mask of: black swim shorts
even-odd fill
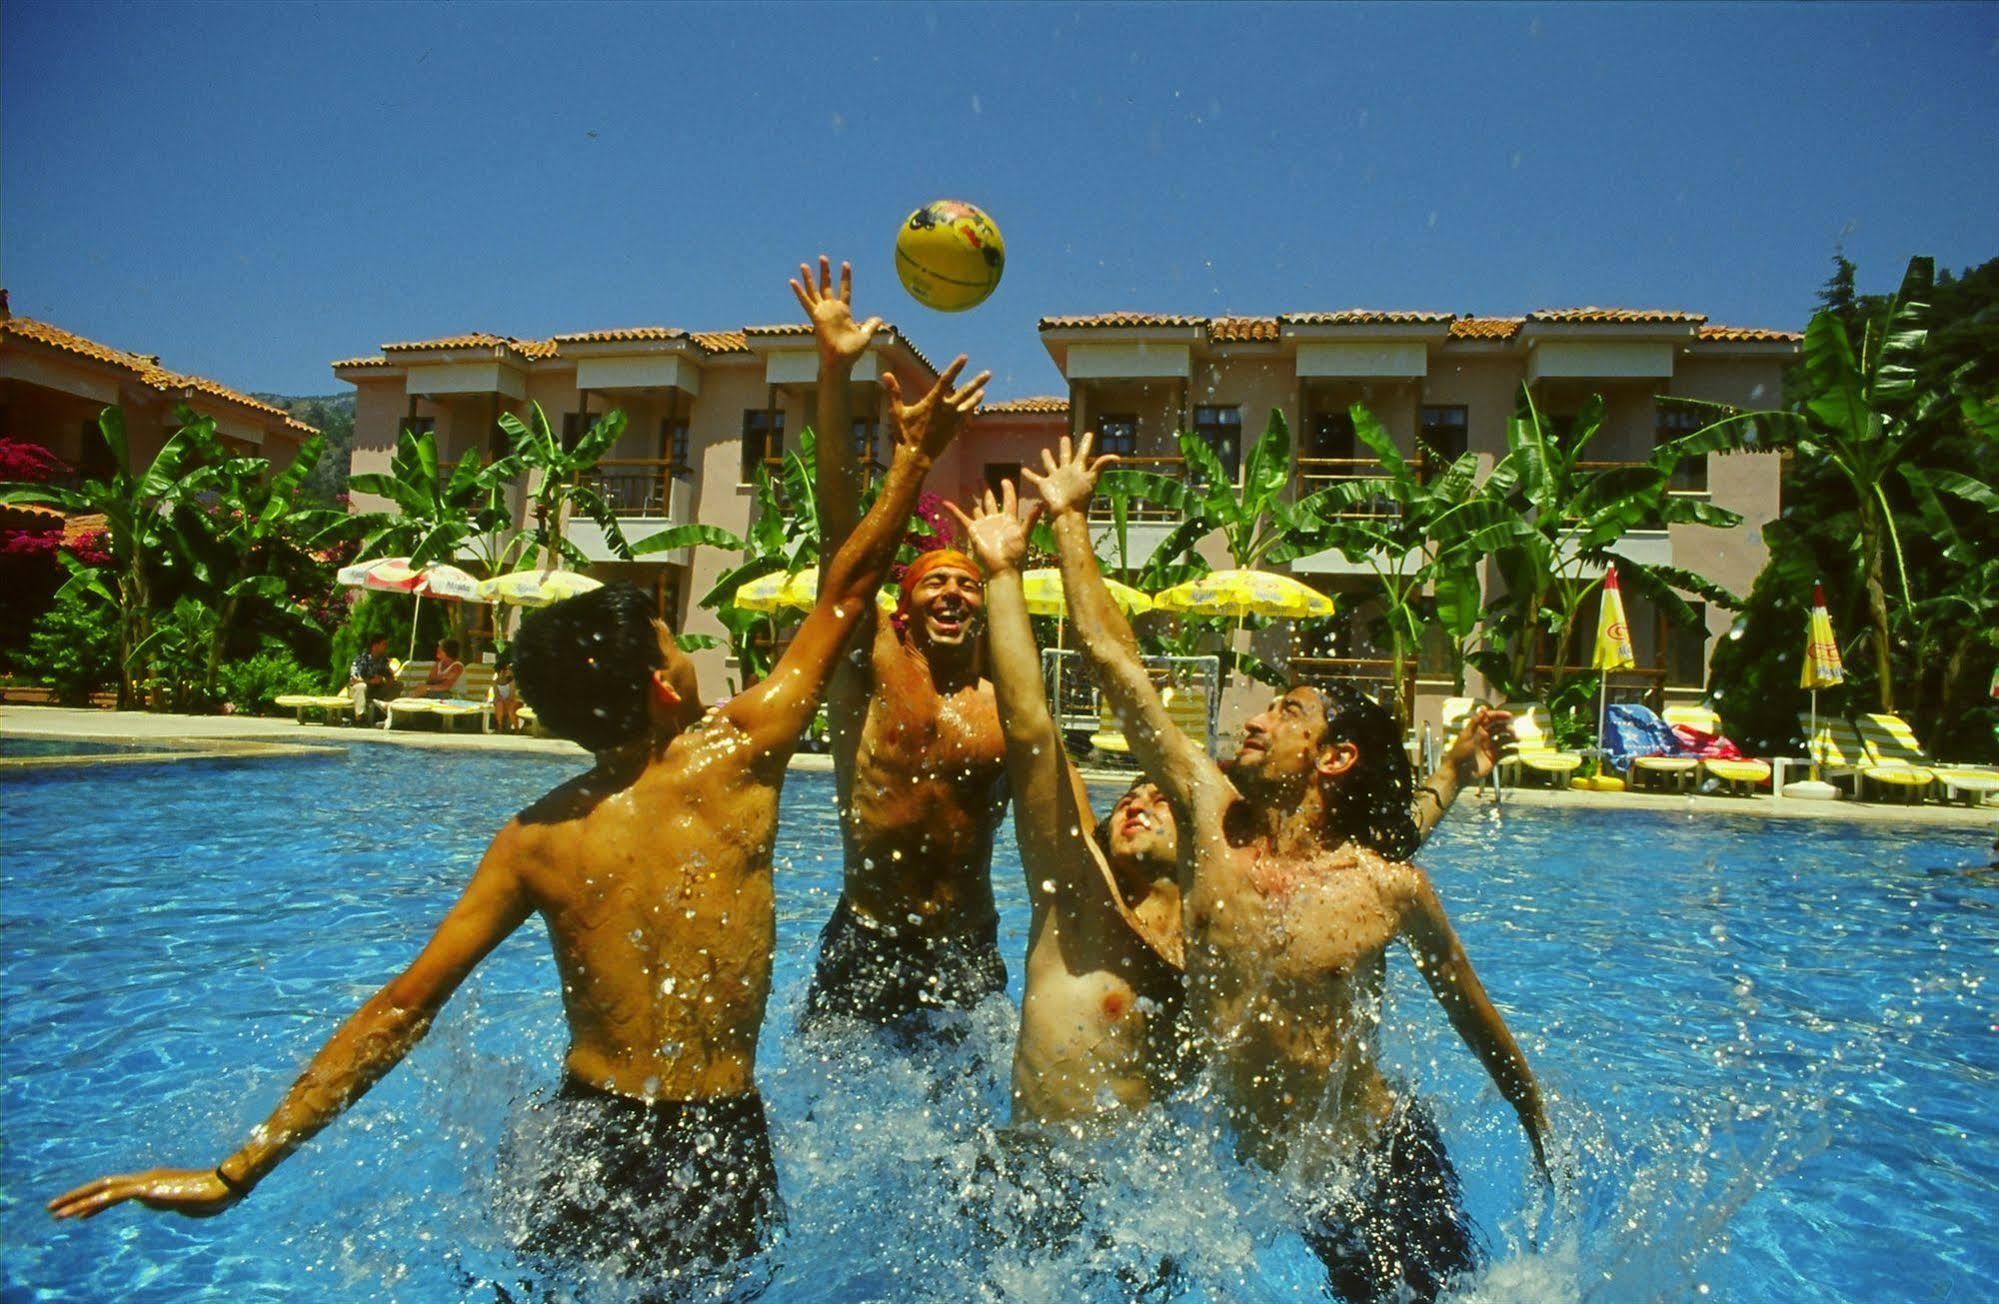
[[[521,1248],[528,1254],[630,1279],[647,1294],[675,1295],[674,1284],[755,1254],[768,1245],[784,1221],[763,1102],[757,1094],[701,1101],[643,1101],[599,1090],[570,1077],[546,1110],[557,1116],[545,1140],[561,1152],[534,1195],[529,1232]]]
[[[1326,1266],[1333,1294],[1354,1304],[1394,1300],[1433,1301],[1479,1265],[1480,1255],[1475,1230],[1462,1208],[1459,1181],[1430,1112],[1416,1103],[1399,1109],[1354,1185],[1325,1201],[1304,1230],[1303,1237]]]
[[[970,1008],[1006,987],[1007,971],[999,951],[996,922],[978,934],[940,939],[912,932],[899,932],[860,918],[842,896],[822,934],[819,955],[800,1026],[808,1030],[835,1019],[850,1019],[890,1027],[922,1012]]]

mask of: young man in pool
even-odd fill
[[[1457,1180],[1428,1112],[1396,1090],[1374,1062],[1388,943],[1403,940],[1451,1021],[1517,1113],[1544,1172],[1547,1125],[1539,1089],[1516,1043],[1487,998],[1425,874],[1405,860],[1418,844],[1410,770],[1392,717],[1352,688],[1294,688],[1246,723],[1242,747],[1226,773],[1174,725],[1130,643],[1128,628],[1104,586],[1083,512],[1105,459],[1091,460],[1087,433],[1074,451],[1065,437],[1059,459],[1044,454],[1045,474],[1028,472],[1053,520],[1071,619],[1140,760],[1173,809],[1178,831],[1188,1012],[1244,1155],[1313,1192],[1305,1239],[1325,1262],[1333,1289],[1350,1299],[1434,1298],[1477,1263],[1473,1235],[1459,1206]],[[1341,1181],[1358,1163],[1363,1182]]]
[[[851,627],[873,604],[927,470],[980,398],[985,375],[953,392],[961,356],[915,404],[897,404],[894,456],[880,499],[829,563],[819,600],[770,676],[702,718],[692,666],[637,588],[617,584],[555,605],[529,618],[515,647],[518,682],[545,727],[592,750],[596,766],[526,809],[498,833],[462,895],[413,964],[369,1000],[323,1047],[266,1122],[211,1170],[162,1169],[95,1180],[49,1202],[56,1218],[88,1217],[125,1200],[200,1217],[225,1211],[400,1062],[473,967],[532,914],[541,915],[552,942],[570,1035],[562,1097],[593,1117],[538,1210],[530,1251],[612,1263],[653,1280],[686,1264],[727,1261],[756,1251],[780,1215],[764,1114],[752,1072],[773,969],[772,851],[785,764],[812,718]]]
[[[842,1018],[897,1029],[905,1038],[928,1026],[927,1012],[970,1008],[1006,985],[990,876],[994,836],[1004,808],[1005,747],[993,685],[982,673],[983,578],[971,558],[949,549],[926,553],[908,568],[895,620],[864,614],[828,691],[828,719],[834,757],[844,859],[842,894],[824,931],[802,1023],[808,1030]],[[882,323],[876,317],[856,324],[851,311],[851,270],[843,263],[836,290],[828,258],[820,258],[817,275],[805,265],[791,287],[813,323],[820,359],[816,404],[816,482],[824,551],[837,548],[854,524],[861,490],[848,390],[853,367]],[[883,375],[883,385],[898,393],[893,375]]]
[[[1099,824],[1050,714],[1019,569],[1038,508],[1023,511],[1012,482],[1003,482],[999,497],[989,492],[968,511],[949,505],[987,579],[987,651],[1006,743],[1009,779],[1016,803],[1015,827],[1032,910],[1023,1002],[1013,1070],[1014,1121],[1059,1123],[1114,1110],[1142,1108],[1174,1076],[1173,1017],[1179,1003],[1182,956],[1176,826],[1171,805],[1157,785],[1141,776]],[[1474,784],[1494,766],[1508,713],[1478,708],[1414,799],[1409,814],[1424,838],[1465,784]],[[1120,620],[1112,634],[1135,650],[1128,625]]]

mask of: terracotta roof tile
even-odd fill
[[[696,332],[690,337],[706,351],[719,354],[744,353],[748,352],[746,335],[740,331],[725,331],[723,332]]]
[[[1030,396],[986,404],[979,409],[981,414],[1005,415],[1010,414],[1063,414],[1069,412],[1069,401],[1062,396]]]
[[[1284,314],[1277,319],[1287,325],[1429,325],[1446,323],[1453,319],[1454,314],[1448,312],[1350,309],[1331,312],[1316,312]]]
[[[1704,341],[1731,342],[1778,342],[1797,343],[1803,339],[1803,334],[1768,328],[1751,328],[1716,325],[1703,325],[1698,329],[1697,338]]]
[[[679,328],[647,326],[641,327],[601,329],[559,334],[550,341],[558,347],[569,343],[662,342],[688,338],[688,332]]]
[[[377,355],[352,358],[334,361],[330,365],[333,369],[368,367],[385,367],[390,365],[390,360],[383,356]]]
[[[433,350],[475,348],[503,348],[527,360],[536,360],[556,355],[557,347],[555,340],[525,340],[484,332],[471,332],[463,334],[416,341],[389,343],[381,346],[384,354]]]
[[[1274,317],[1218,317],[1209,319],[1207,326],[1210,339],[1218,343],[1275,341],[1279,338],[1278,319]]]
[[[157,357],[119,350],[35,319],[11,316],[0,320],[0,335],[11,335],[121,368],[145,384],[163,393],[198,393],[283,419],[285,424],[309,433],[318,433],[316,429],[289,416],[285,410],[205,377],[173,371],[160,365]]]
[[[1644,310],[1587,307],[1535,310],[1528,314],[1529,321],[1550,323],[1603,324],[1701,323],[1706,321],[1706,315],[1673,310]]]
[[[1449,331],[1449,339],[1508,340],[1516,336],[1526,319],[1521,317],[1463,317],[1452,322]]]
[[[1202,326],[1207,319],[1195,316],[1133,312],[1113,312],[1101,314],[1076,316],[1051,316],[1040,318],[1038,329],[1044,331],[1058,329],[1088,328],[1175,327]]]
[[[756,325],[744,327],[743,333],[747,336],[810,336],[814,329],[809,323],[784,323],[772,325]]]

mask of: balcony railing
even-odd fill
[[[1384,469],[1378,459],[1302,457],[1296,460],[1296,475],[1299,498],[1305,497],[1341,484],[1362,482],[1383,477]],[[1399,515],[1399,505],[1387,498],[1372,498],[1356,502],[1334,515],[1343,518],[1372,518]],[[1427,476],[1427,463],[1419,457],[1411,460],[1420,481]]]
[[[1119,457],[1116,469],[1146,472],[1183,484],[1190,483],[1186,459],[1176,456],[1126,456]],[[1180,520],[1183,514],[1178,510],[1147,501],[1135,500],[1129,504],[1128,520],[1136,522],[1166,522]],[[1099,494],[1092,498],[1089,509],[1089,520],[1107,524],[1115,518],[1109,497]]]
[[[1355,685],[1396,714],[1406,727],[1412,717],[1419,667],[1415,655],[1404,660],[1401,682],[1397,683],[1392,658],[1319,657],[1291,657],[1287,664],[1293,683],[1317,687],[1336,682]]]
[[[654,458],[605,459],[578,476],[579,483],[595,489],[605,500],[614,515],[621,517],[664,518],[669,514],[674,479],[688,470],[668,459]]]

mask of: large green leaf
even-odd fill
[[[749,546],[746,540],[724,528],[696,522],[673,526],[631,544],[631,553],[634,558],[659,552],[704,545],[739,551]]]
[[[1243,489],[1243,513],[1252,515],[1262,510],[1264,505],[1280,496],[1288,487],[1292,470],[1292,447],[1287,425],[1280,409],[1272,408],[1264,430],[1251,449],[1247,460]]]

